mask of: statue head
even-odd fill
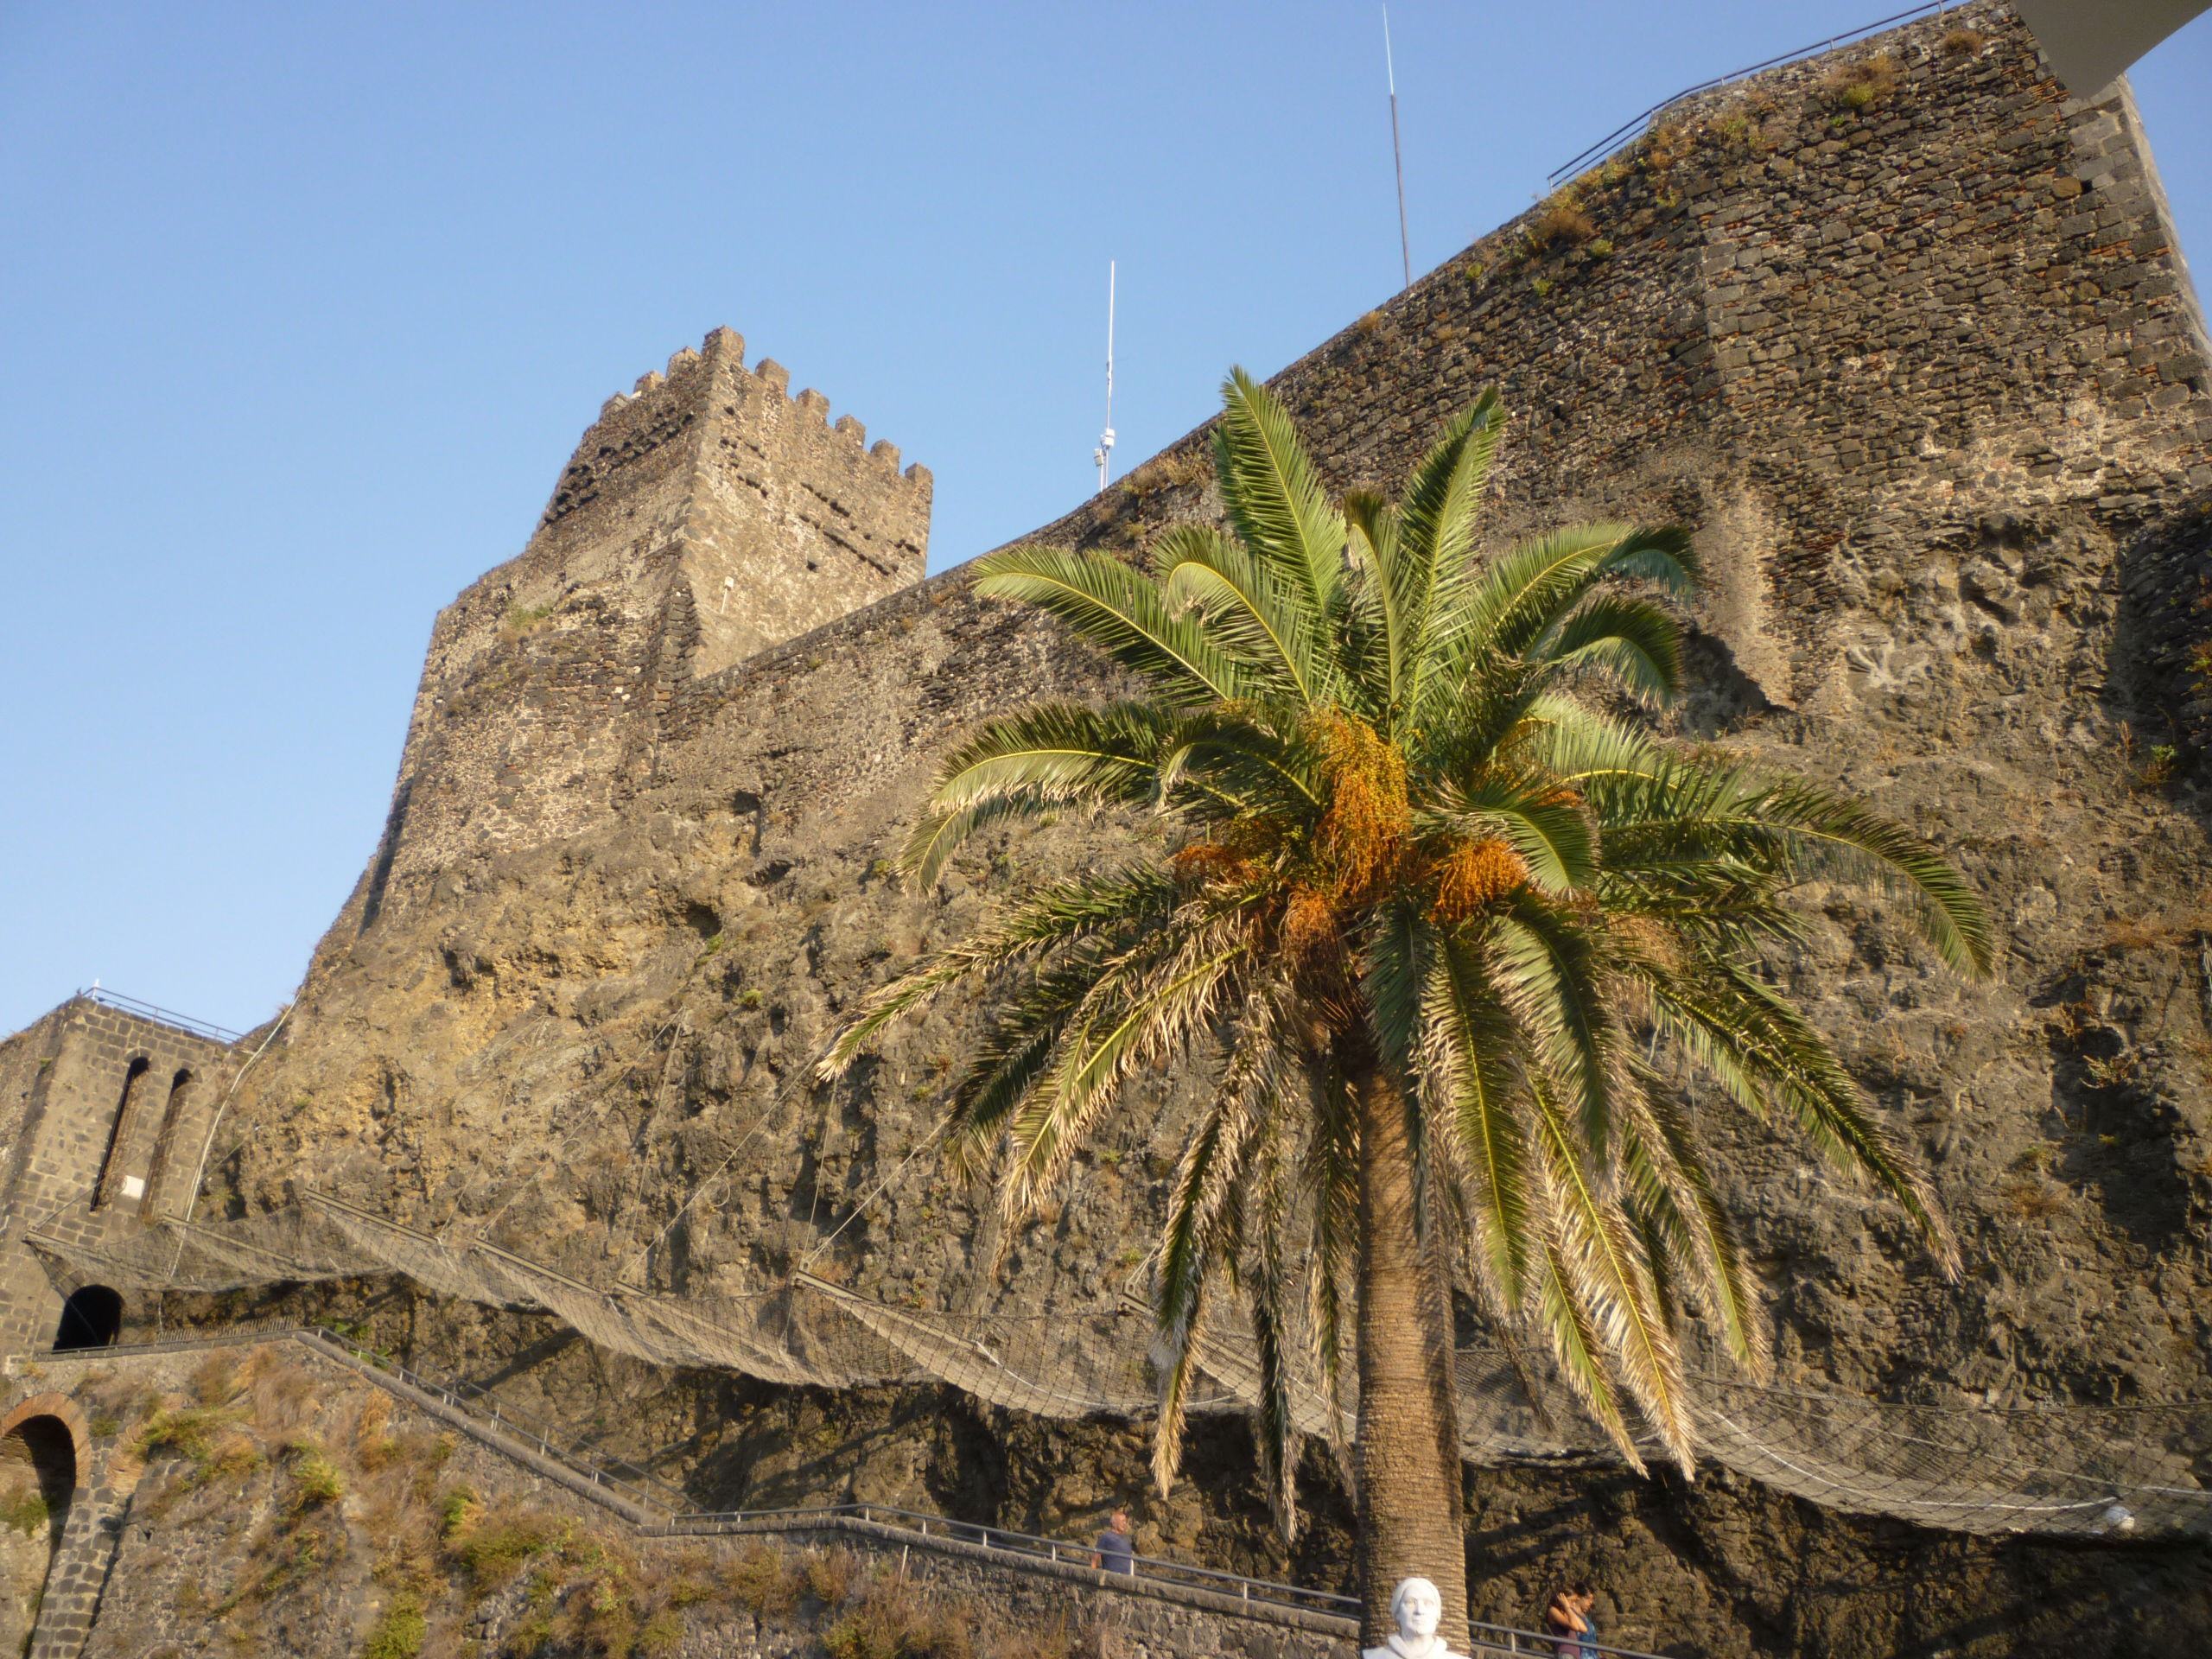
[[[1430,1637],[1437,1632],[1442,1611],[1440,1593],[1433,1582],[1416,1576],[1401,1581],[1393,1592],[1389,1610],[1399,1635],[1408,1637]]]

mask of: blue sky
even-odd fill
[[[1130,465],[1204,418],[1231,362],[1270,373],[1395,290],[1399,260],[1377,6],[1369,3],[1007,5],[70,5],[0,3],[0,1031],[16,1027],[98,976],[107,986],[241,1028],[274,1011],[374,847],[432,615],[474,576],[520,549],[571,446],[607,395],[725,322],[937,475],[932,568],[955,563],[1062,512],[1087,491],[1100,410],[1105,266],[1120,261],[1117,454]],[[1402,0],[1392,7],[1414,265],[1426,270],[1529,204],[1549,171],[1623,119],[1686,84],[1879,17],[1882,4],[1564,1],[1534,8]],[[2134,76],[2185,241],[2212,267],[2212,17],[2164,45]]]

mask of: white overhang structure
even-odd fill
[[[2099,92],[2147,52],[2212,5],[2212,0],[2014,0],[2020,15],[2050,60],[2056,73],[2075,96],[2087,98]]]

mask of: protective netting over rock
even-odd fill
[[[32,1234],[29,1242],[56,1264],[118,1287],[210,1293],[275,1283],[398,1273],[439,1295],[550,1314],[597,1344],[654,1364],[732,1370],[777,1383],[844,1388],[935,1378],[993,1404],[1050,1418],[1149,1415],[1158,1399],[1149,1311],[1126,1296],[1111,1308],[964,1313],[890,1304],[806,1272],[708,1304],[626,1286],[596,1287],[475,1237],[437,1237],[312,1192],[296,1209],[238,1224],[170,1224],[126,1249],[98,1249]],[[1829,1508],[1970,1533],[2031,1533],[2144,1540],[2212,1534],[2212,1403],[2014,1408],[1878,1402],[1840,1394],[1758,1385],[1702,1368],[1691,1372],[1692,1414],[1704,1454],[1731,1471]],[[1493,1347],[1470,1347],[1457,1354],[1463,1450],[1471,1461],[1611,1453],[1604,1435],[1540,1363]],[[1243,1411],[1257,1398],[1257,1359],[1241,1319],[1217,1316],[1202,1330],[1196,1413]],[[1355,1400],[1347,1394],[1341,1419],[1311,1376],[1294,1389],[1294,1413],[1301,1430],[1340,1446]]]

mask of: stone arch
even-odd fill
[[[37,1418],[49,1418],[68,1440],[68,1461],[80,1481],[93,1464],[93,1427],[84,1416],[84,1408],[65,1395],[48,1392],[16,1402],[0,1421],[0,1441]]]
[[[158,1205],[166,1180],[176,1139],[195,1078],[189,1067],[180,1067],[174,1074],[149,1165],[139,1211],[141,1218],[151,1222],[159,1216]]]
[[[65,1395],[47,1393],[20,1403],[0,1423],[0,1652],[24,1652],[61,1548],[70,1512],[91,1468],[90,1438],[80,1408]]]
[[[53,1344],[56,1352],[111,1346],[120,1335],[124,1310],[121,1294],[108,1286],[89,1283],[72,1291],[66,1299]]]
[[[141,1052],[129,1062],[119,1099],[111,1122],[91,1198],[91,1208],[97,1210],[107,1205],[120,1189],[122,1176],[121,1166],[127,1154],[142,1080],[152,1066],[149,1057]]]

